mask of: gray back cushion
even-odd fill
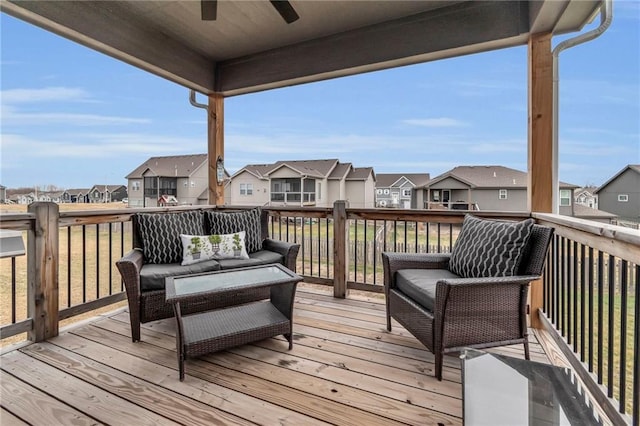
[[[464,218],[462,229],[453,249],[449,264],[449,270],[457,275],[466,278],[510,276],[516,275],[524,251],[528,242],[534,222],[532,218],[517,222],[512,222],[481,219],[468,214]]]
[[[179,234],[200,235],[204,234],[204,219],[201,211],[188,211],[190,212],[166,213],[139,213],[133,216],[141,240],[143,244],[143,251],[145,263],[156,264],[178,263],[182,262],[183,249]]]
[[[230,234],[242,231],[246,231],[245,241],[246,249],[249,254],[262,250],[261,213],[260,207],[248,210],[239,212],[229,212],[207,211],[205,213],[207,220],[209,234]]]

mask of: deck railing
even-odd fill
[[[594,395],[601,395],[600,401],[610,418],[638,424],[639,419],[640,371],[639,359],[640,343],[640,233],[630,229],[572,218],[543,214],[533,214],[538,222],[555,228],[555,235],[546,265],[543,292],[544,305],[542,314],[546,325],[557,337],[557,341],[575,370],[582,373],[582,378],[588,385]]]
[[[498,219],[520,219],[532,216],[540,223],[554,227],[556,232],[547,263],[543,291],[544,305],[540,316],[550,331],[556,333],[559,346],[564,347],[576,370],[583,370],[583,380],[592,380],[591,390],[609,410],[609,417],[638,424],[638,400],[639,304],[638,288],[640,255],[640,238],[638,231],[548,214],[473,212],[481,216]],[[215,208],[203,206],[103,211],[59,212],[56,204],[48,203],[33,203],[28,213],[0,215],[0,228],[22,231],[27,241],[27,256],[1,260],[0,306],[2,312],[0,334],[2,339],[26,332],[29,340],[38,341],[56,335],[60,321],[125,299],[120,277],[114,266],[115,261],[131,248],[131,216],[138,211],[158,211]],[[455,243],[465,211],[373,209],[349,209],[344,202],[336,202],[333,208],[305,208],[269,207],[271,238],[302,244],[296,270],[308,282],[331,285],[337,297],[344,297],[348,288],[381,292],[383,283],[381,255],[383,251],[412,252],[449,252]],[[228,211],[234,207],[219,207]]]

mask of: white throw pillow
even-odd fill
[[[241,231],[232,234],[208,235],[203,236],[180,234],[183,250],[183,256],[182,265],[187,265],[213,259],[227,259],[232,258],[245,259],[249,259],[245,244],[245,231]]]

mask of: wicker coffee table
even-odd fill
[[[293,306],[297,284],[302,278],[279,263],[260,266],[166,278],[166,301],[173,304],[177,326],[176,338],[180,381],[184,381],[184,362],[187,357],[194,357],[282,334],[289,341],[289,349],[292,349],[292,328]],[[270,299],[182,316],[179,303],[205,298],[220,297],[232,300],[235,292],[270,287]]]

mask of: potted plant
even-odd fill
[[[220,247],[221,239],[220,235],[214,234],[215,235],[210,235],[208,238],[211,244],[213,252],[213,254],[218,254]]]
[[[234,256],[236,257],[240,257],[242,248],[241,243],[241,239],[239,234],[235,233],[232,238],[233,240],[233,248]]]
[[[191,244],[189,247],[191,251],[194,260],[195,259],[199,259],[202,248],[202,242],[200,238],[200,237],[195,236],[191,238]]]

